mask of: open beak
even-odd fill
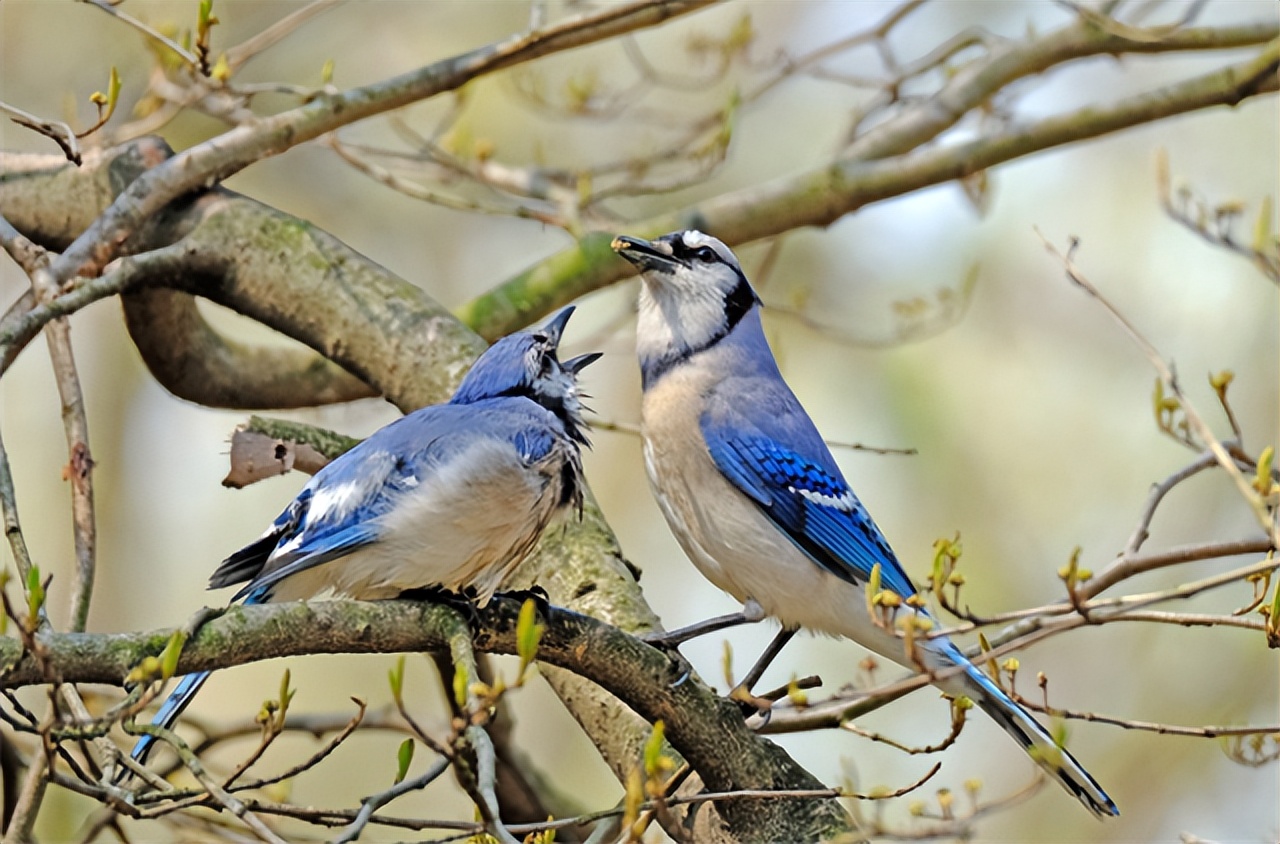
[[[593,352],[580,355],[562,363],[561,366],[571,374],[575,376],[583,369],[603,356],[603,352]]]
[[[611,248],[618,254],[642,270],[655,269],[669,272],[682,263],[671,254],[669,246],[661,241],[648,241],[641,239],[620,235],[615,237],[611,243]]]
[[[553,348],[558,347],[563,331],[570,317],[575,310],[575,306],[569,305],[562,309],[547,320],[545,324],[541,327],[541,331],[547,334]]]

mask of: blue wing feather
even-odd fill
[[[286,578],[294,574],[344,556],[377,540],[380,531],[375,526],[368,523],[356,523],[341,529],[310,537],[297,548],[276,554],[271,561],[272,569],[260,575],[240,589],[232,598],[232,602],[256,594],[269,595],[273,587]]]
[[[735,434],[704,422],[703,432],[713,461],[727,479],[759,505],[764,513],[816,564],[849,583],[866,583],[875,564],[880,564],[882,585],[905,597],[916,590],[873,520],[840,475],[828,453],[822,456],[830,469],[767,436],[756,433]]]
[[[226,559],[211,577],[211,588],[248,582],[231,600],[238,600],[257,590],[268,597],[272,588],[291,575],[342,557],[381,538],[381,517],[395,508],[405,493],[432,483],[439,468],[482,437],[510,443],[523,460],[533,463],[545,457],[556,446],[554,415],[525,398],[499,397],[462,405],[438,405],[419,410],[391,423],[323,468],[260,539]]]

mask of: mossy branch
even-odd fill
[[[1274,23],[1249,29],[1249,38],[1271,41],[1252,59],[1103,106],[1093,105],[967,142],[916,150],[913,145],[934,138],[945,127],[933,122],[926,128],[897,128],[892,138],[865,146],[864,155],[841,160],[765,184],[748,186],[628,225],[626,233],[648,238],[681,228],[701,228],[733,246],[809,226],[825,226],[869,204],[961,178],[1039,152],[1194,111],[1221,106],[1233,107],[1251,98],[1276,92],[1280,45]],[[633,273],[633,268],[607,249],[611,235],[594,232],[455,310],[459,318],[488,340],[502,336],[591,291],[603,288]],[[1059,37],[1054,57],[1060,62],[1096,55],[1148,50],[1152,47],[1079,25],[1071,29],[1072,39]],[[1031,56],[1039,40],[1018,47],[1026,60],[1013,66],[1020,72],[973,76],[970,95],[959,99],[959,112],[949,112],[953,125],[974,102],[983,101],[1020,76],[1042,72],[1050,66]],[[1198,33],[1192,43],[1209,43],[1209,33]]]
[[[712,791],[822,788],[821,784],[771,742],[749,730],[736,706],[686,674],[688,665],[599,620],[551,606],[544,612],[547,627],[539,646],[538,660],[579,674],[602,687],[650,722],[663,719],[669,741],[692,764]],[[401,600],[378,602],[333,601],[230,607],[201,627],[184,647],[177,669],[182,673],[221,669],[284,656],[347,653],[391,653],[447,650],[461,618],[455,609],[442,605]],[[123,685],[123,679],[141,659],[162,653],[172,630],[125,634],[76,634],[48,632],[39,636],[40,657],[24,652],[18,640],[0,638],[0,686],[10,689],[45,683],[51,675],[65,682]],[[848,817],[833,799],[732,800],[718,808],[740,840],[824,840],[848,830]],[[499,597],[475,612],[471,622],[477,652],[516,654],[517,623],[521,600]]]

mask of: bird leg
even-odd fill
[[[749,715],[755,712],[767,713],[771,708],[773,701],[767,698],[758,697],[752,694],[751,690],[772,662],[798,631],[798,628],[783,627],[773,639],[745,677],[729,693],[729,698],[739,703],[744,710],[744,714]]]
[[[655,647],[674,649],[686,642],[704,635],[744,624],[759,622],[765,618],[765,613],[762,607],[753,600],[747,600],[742,611],[715,617],[674,630],[650,633],[640,636],[641,640]]]

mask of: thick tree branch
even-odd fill
[[[20,300],[0,322],[0,362],[9,363],[47,318],[67,310],[57,306],[65,296],[82,303],[122,290],[148,290],[125,300],[126,315],[143,355],[161,383],[176,394],[208,405],[257,408],[311,405],[372,395],[371,384],[405,411],[445,398],[484,345],[422,291],[310,224],[228,191],[214,190],[155,215],[130,243],[130,249],[153,250],[123,259],[104,279],[78,281],[36,315],[38,308]],[[110,193],[136,181],[148,166],[164,160],[168,149],[155,139],[144,139],[85,165],[83,176],[66,162],[52,168],[47,158],[7,155],[0,159],[7,175],[0,179],[0,206],[15,226],[37,241],[55,248],[75,234],[64,227],[77,223],[48,214],[50,204],[109,204]],[[296,349],[251,349],[220,337],[198,314],[187,294],[199,295],[251,317],[319,351],[320,355]],[[181,295],[151,288],[179,289]],[[239,366],[251,357],[253,366]]]
[[[194,296],[169,289],[148,289],[126,293],[122,299],[125,321],[129,334],[152,376],[174,395],[206,406],[245,409],[284,409],[338,403],[377,395],[376,390],[319,354],[305,348],[253,345],[229,338],[212,327],[200,313]]]
[[[1254,59],[1103,106],[1091,106],[988,137],[871,161],[844,160],[762,185],[751,186],[634,223],[627,232],[648,238],[689,226],[704,229],[732,246],[808,226],[825,226],[871,203],[957,179],[1041,151],[1198,110],[1224,105],[1233,107],[1250,98],[1276,92],[1280,48],[1274,40]],[[528,323],[559,306],[629,275],[633,269],[611,253],[608,233],[592,233],[456,310],[459,317],[486,338],[497,337]],[[902,143],[885,141],[884,151],[902,147]],[[1276,39],[1275,25],[1263,32]],[[1099,53],[1095,44],[1084,56]]]
[[[747,728],[736,706],[686,674],[688,666],[609,625],[590,617],[552,607],[538,652],[539,660],[577,673],[609,691],[648,721],[665,720],[667,737],[702,776],[708,788],[718,792],[746,789],[819,789],[823,786],[774,745]],[[178,668],[180,673],[219,669],[275,657],[323,653],[381,653],[447,650],[458,617],[454,609],[402,600],[371,603],[330,601],[231,608],[203,626],[186,644]],[[0,665],[9,666],[0,677],[0,687],[13,688],[45,682],[49,672],[65,681],[117,685],[143,657],[161,653],[172,631],[136,634],[95,634],[41,633],[41,656],[25,653],[17,640],[0,639]],[[718,807],[738,839],[762,841],[828,839],[847,828],[848,817],[831,799],[732,800]],[[498,598],[476,613],[475,648],[483,653],[516,653],[516,625],[520,601]]]

